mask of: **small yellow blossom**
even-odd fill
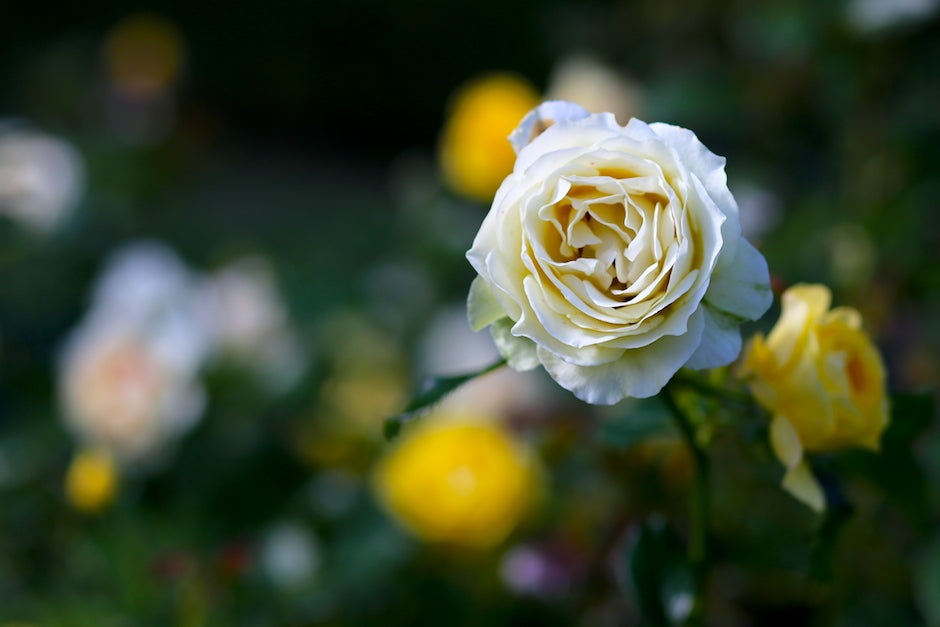
[[[89,450],[79,451],[75,456],[67,472],[65,489],[67,497],[74,507],[82,512],[93,513],[99,511],[109,505],[113,498],[117,487],[117,470],[113,457],[104,450]]]
[[[877,450],[889,419],[885,369],[877,350],[863,330],[860,314],[852,308],[840,307],[830,310],[831,294],[827,287],[820,285],[797,285],[783,293],[781,317],[766,339],[761,334],[755,337],[746,351],[741,373],[750,378],[750,388],[757,401],[773,413],[770,430],[771,444],[776,455],[787,468],[783,484],[793,495],[817,511],[825,508],[825,499],[821,488],[804,459],[804,453],[821,452],[857,446]]]
[[[447,183],[456,192],[478,201],[489,203],[505,177],[511,173],[515,160],[515,154],[507,138],[526,113],[539,103],[539,96],[535,89],[521,78],[510,74],[495,74],[476,79],[461,87],[455,95],[448,119],[442,132],[440,144],[440,164]]]
[[[418,536],[427,541],[482,548],[493,546],[505,539],[530,507],[538,491],[538,477],[532,457],[506,431],[497,424],[462,415],[450,420],[426,418],[424,424],[412,428],[401,443],[380,464],[375,477],[376,491],[392,515]]]

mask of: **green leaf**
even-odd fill
[[[675,626],[687,624],[695,609],[697,594],[695,573],[687,558],[683,541],[660,515],[651,515],[640,528],[632,530],[621,554],[615,563],[618,579],[625,593],[634,598],[646,622],[658,626]]]
[[[398,436],[404,424],[418,418],[429,410],[446,396],[465,383],[505,365],[505,361],[501,360],[477,372],[447,377],[437,377],[426,380],[420,392],[417,393],[406,407],[403,412],[385,420],[383,429],[386,440],[391,440]]]
[[[661,403],[650,400],[644,400],[633,403],[624,415],[616,419],[603,422],[598,430],[598,439],[609,448],[624,450],[631,448],[641,443],[652,436],[677,433],[668,412]]]

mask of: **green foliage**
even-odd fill
[[[615,566],[625,591],[635,600],[647,624],[655,626],[678,626],[688,624],[694,612],[698,595],[694,571],[687,559],[683,543],[678,535],[661,516],[651,516],[637,528],[633,528],[618,557]]]

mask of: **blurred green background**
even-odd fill
[[[512,416],[513,428],[540,453],[549,489],[536,512],[503,544],[484,552],[425,545],[386,517],[369,487],[373,465],[385,452],[380,418],[400,410],[428,364],[426,333],[442,313],[459,308],[474,274],[463,257],[488,207],[448,190],[437,173],[436,146],[453,92],[468,80],[491,71],[512,71],[546,94],[567,59],[590,57],[625,82],[634,116],[688,127],[723,157],[750,237],[766,256],[777,287],[811,280],[832,286],[837,304],[857,306],[888,364],[891,390],[905,395],[934,389],[940,376],[940,17],[932,0],[613,2],[402,2],[234,5],[87,3],[52,8],[38,3],[10,3],[0,16],[0,132],[37,131],[68,143],[80,157],[85,178],[73,207],[54,229],[40,230],[0,215],[0,625],[19,620],[40,625],[536,625],[629,625],[639,620],[635,603],[618,586],[617,550],[634,523],[653,510],[683,520],[682,460],[637,443],[626,422],[635,406],[592,411],[562,393]],[[64,341],[86,312],[93,287],[113,251],[141,238],[161,240],[194,270],[206,273],[246,254],[266,257],[306,360],[300,381],[273,395],[236,367],[212,367],[202,374],[208,397],[201,419],[159,467],[124,477],[113,505],[89,515],[72,508],[62,486],[76,443],[62,420],[56,366]],[[822,461],[844,484],[845,516],[818,519],[778,490],[779,469],[765,446],[759,420],[730,427],[713,442],[716,559],[709,587],[710,625],[940,625],[940,536],[936,535],[940,449],[934,410],[917,406],[918,420],[895,420],[881,455],[850,452]],[[163,65],[121,65],[142,34],[121,38],[119,27],[140,14],[156,16],[171,44]],[[540,576],[520,583],[507,576],[509,559],[534,555]],[[350,383],[364,408],[335,393],[337,380]],[[750,330],[771,325],[775,310]]]

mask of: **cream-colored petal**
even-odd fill
[[[567,122],[582,119],[590,115],[586,109],[574,103],[563,101],[548,101],[539,105],[524,116],[517,127],[508,136],[510,143],[517,154],[536,137],[549,127],[560,122]]]
[[[770,427],[770,443],[775,454],[782,463],[790,470],[796,467],[803,461],[803,447],[798,433],[790,421],[785,416],[777,414],[773,417]]]
[[[592,404],[611,405],[627,397],[647,398],[657,394],[688,359],[698,345],[704,324],[702,312],[698,311],[689,319],[689,332],[680,336],[666,336],[646,347],[625,351],[618,360],[598,366],[576,366],[540,346],[538,352],[539,358],[549,374],[563,387],[569,390],[582,400]]]
[[[704,369],[720,367],[729,364],[737,358],[741,351],[742,341],[738,319],[729,316],[703,302],[702,307],[704,311],[704,328],[700,344],[684,367],[695,369]]]
[[[722,239],[725,243],[724,247],[731,255],[723,255],[718,259],[717,269],[724,269],[736,255],[736,248],[741,232],[738,206],[728,187],[725,169],[726,159],[715,154],[708,150],[691,130],[663,123],[653,123],[648,126],[671,147],[677,152],[684,166],[702,182],[708,195],[727,218],[722,225]]]
[[[534,369],[540,365],[536,350],[536,344],[530,339],[513,335],[511,331],[512,321],[508,318],[503,318],[489,325],[490,331],[497,349],[511,368],[517,371],[526,371]]]
[[[761,317],[771,306],[773,299],[773,294],[770,286],[768,266],[763,256],[746,240],[741,239],[737,245],[736,259],[722,270],[716,270],[711,279],[705,300],[715,308],[742,319],[755,320]]]
[[[469,322],[472,329],[478,331],[507,315],[493,294],[492,290],[482,277],[478,276],[472,281],[467,304]]]
[[[562,165],[576,160],[574,157],[610,137],[619,134],[621,130],[614,117],[609,113],[592,115],[581,119],[553,125],[549,127],[519,151],[515,165],[514,172],[538,178],[547,175]]]

